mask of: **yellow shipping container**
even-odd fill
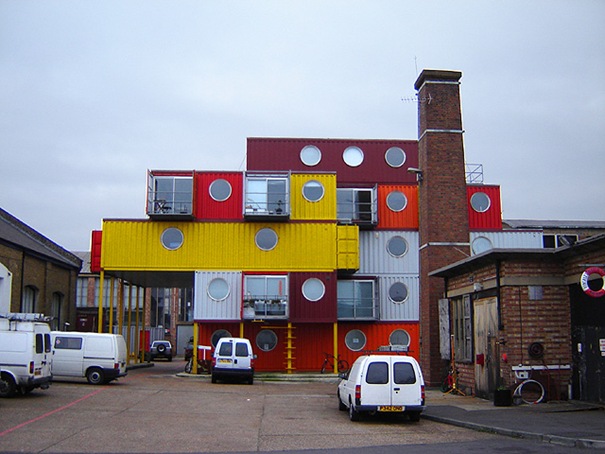
[[[338,244],[337,249],[338,259],[337,268],[344,270],[358,270],[360,261],[359,258],[359,230],[357,226],[338,226],[337,229]]]
[[[335,221],[337,212],[336,191],[336,174],[330,173],[319,173],[315,174],[292,174],[290,177],[290,186],[291,220],[324,220]]]
[[[197,270],[294,271],[333,271],[341,261],[348,266],[354,262],[359,263],[358,250],[358,235],[355,227],[337,227],[335,223],[263,223],[173,222],[105,220],[103,226],[101,265],[106,271],[119,270],[191,271]],[[274,231],[277,242],[271,250],[262,250],[257,246],[258,232],[264,229],[264,240],[271,242]],[[346,259],[341,260],[337,254],[344,254]]]

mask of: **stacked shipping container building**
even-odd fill
[[[418,166],[418,142],[402,140],[353,140],[249,138],[247,146],[247,168],[246,172],[174,171],[148,171],[147,220],[105,220],[102,232],[96,232],[96,260],[104,271],[142,286],[190,286],[194,288],[194,322],[198,328],[198,344],[211,346],[224,334],[252,338],[258,351],[257,370],[318,371],[327,352],[351,362],[365,351],[387,347],[419,357],[419,275],[418,176],[407,169]],[[470,224],[477,250],[488,247],[502,231],[499,190],[497,186],[471,185],[467,188]]]

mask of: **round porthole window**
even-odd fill
[[[221,179],[217,179],[212,182],[209,187],[209,190],[211,198],[217,201],[226,201],[231,196],[232,190],[231,184],[227,180]]]
[[[403,237],[399,236],[394,236],[388,241],[387,245],[387,249],[388,253],[395,257],[401,257],[405,255],[407,251],[407,243]]]
[[[259,332],[256,337],[256,344],[260,350],[267,352],[273,350],[277,345],[278,338],[274,331],[265,329]]]
[[[397,147],[391,147],[386,151],[385,155],[385,159],[388,165],[395,168],[401,167],[405,163],[406,159],[406,154],[401,148]]]
[[[313,145],[308,145],[303,147],[300,153],[300,158],[303,163],[308,166],[314,166],[318,164],[321,160],[321,152],[319,148]]]
[[[170,227],[162,232],[161,237],[161,242],[164,247],[169,250],[175,250],[181,247],[184,241],[184,237],[182,232],[177,228]]]
[[[316,202],[322,199],[324,194],[324,189],[323,185],[319,182],[314,180],[312,180],[305,183],[302,190],[305,199],[311,202]]]
[[[276,244],[277,246],[278,239],[277,235],[275,231],[269,228],[263,228],[257,232],[255,238],[255,242],[258,248],[264,251],[269,251],[275,248]]]
[[[402,192],[398,191],[392,191],[387,195],[386,200],[387,205],[392,211],[397,212],[403,211],[407,205],[407,198]]]
[[[354,146],[350,146],[344,150],[343,155],[343,159],[346,164],[351,167],[358,167],[362,163],[364,159],[364,155],[362,150],[358,147]]]
[[[229,294],[229,285],[224,279],[220,278],[212,279],[208,285],[207,291],[210,298],[216,301],[222,301],[226,299]]]
[[[362,350],[365,346],[367,340],[365,335],[362,331],[358,330],[351,330],[346,334],[345,339],[345,343],[348,348],[353,351],[358,351]]]
[[[472,195],[470,200],[471,206],[476,212],[484,213],[490,209],[491,201],[488,195],[482,192],[477,192]]]
[[[489,250],[493,248],[492,242],[487,238],[482,236],[475,238],[472,242],[472,252],[475,254],[479,254]]]
[[[232,337],[231,333],[227,330],[223,329],[215,330],[211,337],[211,343],[214,348],[217,344],[220,339],[224,337]]]
[[[402,303],[406,301],[408,297],[408,289],[406,285],[400,282],[396,282],[390,286],[388,295],[390,300],[394,303],[398,304]]]
[[[408,347],[410,343],[410,337],[406,330],[398,329],[393,331],[390,335],[389,339],[390,345],[399,346],[403,346]]]
[[[316,278],[309,278],[303,283],[302,287],[302,291],[303,295],[307,300],[315,302],[320,300],[324,296],[325,292],[325,288],[324,284],[320,279]]]

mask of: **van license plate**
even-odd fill
[[[405,407],[403,406],[378,406],[378,411],[381,412],[400,412],[404,411]]]
[[[221,364],[229,364],[233,361],[230,359],[220,359],[217,361]]]

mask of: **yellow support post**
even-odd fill
[[[198,371],[198,361],[197,363],[198,347],[197,349],[199,338],[199,325],[194,320],[193,327],[193,338],[192,365],[192,373],[197,375]]]
[[[242,338],[244,337],[244,323],[242,322],[240,322],[239,331],[239,337]]]
[[[140,306],[139,302],[140,296],[140,286],[136,286],[136,299],[135,330],[135,346],[134,350],[137,354],[133,357],[138,360],[140,348]]]
[[[117,308],[118,312],[118,332],[117,334],[123,335],[123,322],[124,318],[123,307],[123,293],[124,289],[123,287],[124,285],[123,280],[119,280],[118,293],[118,304]]]
[[[334,322],[333,327],[333,350],[334,358],[333,372],[338,375],[338,326],[337,322]]]
[[[145,358],[144,359],[145,351],[145,344],[146,338],[145,334],[146,322],[147,295],[147,291],[146,289],[143,293],[143,306],[142,329],[142,333],[139,335],[142,337],[142,341],[140,347],[140,362],[143,363]]]
[[[114,321],[113,312],[114,292],[115,282],[115,278],[111,276],[110,283],[110,293],[109,302],[108,313],[109,311],[108,318],[109,322],[108,323],[108,331],[109,333],[113,333],[113,325]]]
[[[128,297],[127,314],[127,364],[129,366],[132,352],[131,347],[131,335],[132,319],[131,314],[132,316],[131,310],[132,288],[132,284],[129,283]]]
[[[104,272],[102,269],[100,272],[99,288],[98,311],[98,321],[97,325],[98,333],[103,333],[103,299],[104,277]]]

